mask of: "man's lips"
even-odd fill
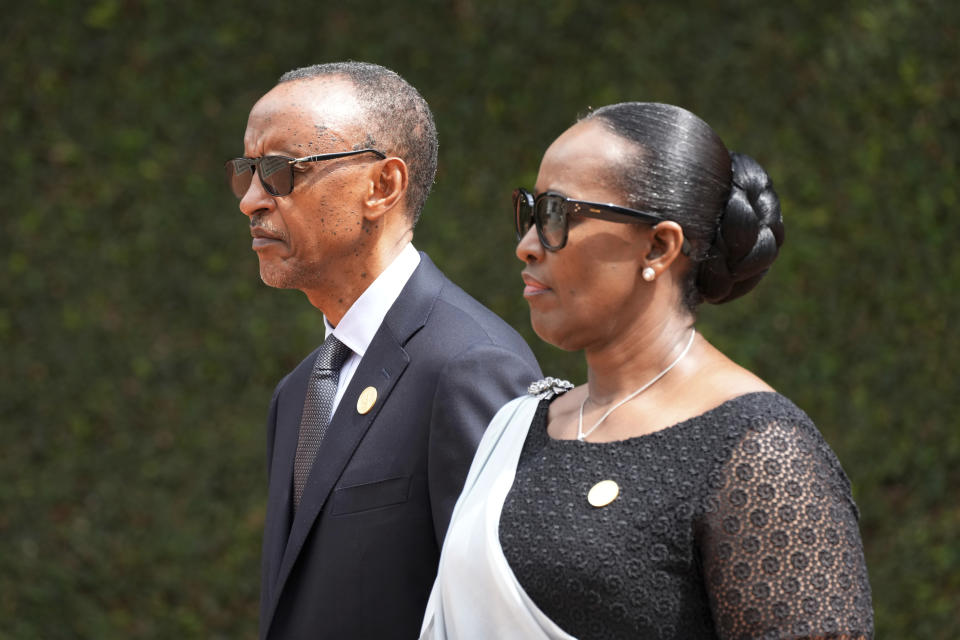
[[[252,238],[253,236],[252,247],[255,251],[258,248],[263,247],[275,242],[279,242],[283,239],[279,235],[271,232],[261,227],[254,227],[250,229]]]
[[[550,291],[549,287],[535,278],[524,272],[521,275],[523,281],[525,285],[523,293],[524,297],[528,297],[538,295]]]

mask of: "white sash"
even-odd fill
[[[505,499],[513,483],[519,456],[539,401],[535,396],[523,396],[508,403],[496,414],[485,432],[472,463],[464,488],[456,504],[443,546],[437,575],[426,610],[419,640],[575,640],[540,611],[521,587],[502,552],[498,534],[500,516]]]

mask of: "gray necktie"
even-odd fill
[[[338,384],[340,368],[352,351],[332,334],[323,342],[314,364],[308,383],[300,426],[294,464],[294,509],[299,506],[307,479],[309,475],[320,445],[329,424]]]

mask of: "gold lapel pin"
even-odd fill
[[[367,386],[361,393],[358,398],[356,407],[359,414],[365,414],[369,412],[375,404],[377,399],[377,392],[376,388],[372,386]]]
[[[589,503],[593,506],[598,508],[606,506],[613,502],[619,494],[619,487],[615,481],[611,480],[603,480],[594,485],[590,490],[587,497]]]

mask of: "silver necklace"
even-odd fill
[[[644,391],[655,383],[665,375],[686,356],[692,345],[695,335],[695,329],[692,329],[689,339],[684,349],[675,360],[659,373],[645,384],[627,396],[605,412],[601,418],[586,432],[583,431],[583,410],[585,403],[589,397],[589,392],[580,404],[579,414],[577,440],[582,441],[597,429],[612,412]]]

